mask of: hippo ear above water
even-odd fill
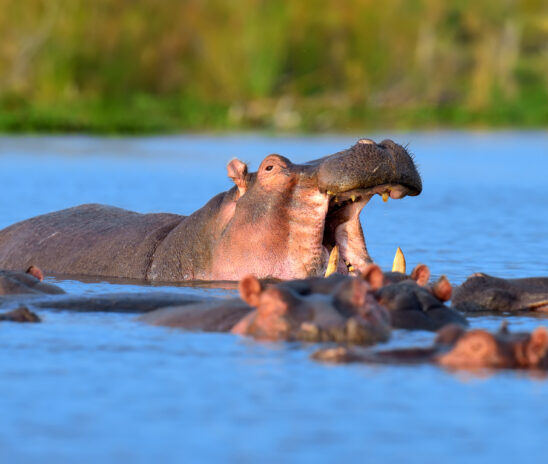
[[[244,195],[247,189],[247,165],[234,157],[227,166],[227,171],[228,177],[232,179],[235,184],[238,188],[239,194],[240,197]]]
[[[430,278],[430,271],[427,265],[423,264],[418,264],[413,270],[411,274],[411,278],[416,281],[419,286],[425,286],[428,282]]]
[[[376,290],[380,288],[385,284],[384,279],[384,275],[381,269],[377,264],[371,263],[365,269],[362,273],[363,279],[367,281],[370,285],[373,290]]]
[[[547,352],[548,348],[548,332],[546,328],[542,327],[538,327],[532,332],[530,340],[527,347],[527,358],[531,365],[537,365],[545,356]]]
[[[452,285],[444,274],[438,279],[438,281],[426,287],[436,298],[442,302],[445,302],[451,299],[452,291]]]
[[[247,275],[241,279],[238,286],[240,295],[242,299],[248,304],[253,307],[257,307],[259,303],[260,298],[263,288],[261,283],[255,276],[251,275]]]

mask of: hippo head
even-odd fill
[[[455,290],[452,300],[452,304],[457,310],[469,312],[496,311],[508,312],[517,311],[536,311],[543,312],[548,311],[548,278],[540,277],[535,278],[507,279],[494,277],[484,273],[475,273],[467,278],[465,282]]]
[[[408,195],[419,195],[422,189],[421,179],[411,157],[403,147],[388,139],[378,144],[368,139],[362,139],[349,149],[305,164],[295,164],[283,156],[270,154],[262,162],[256,172],[249,173],[246,164],[236,159],[228,164],[228,174],[236,186],[223,197],[216,225],[218,238],[213,247],[211,258],[214,278],[232,280],[241,276],[242,270],[262,278],[272,277],[286,279],[321,275],[325,273],[331,252],[336,248],[340,251],[336,266],[338,272],[346,274],[353,271],[362,271],[371,260],[366,247],[359,216],[363,208],[375,194],[381,195],[385,201],[389,198],[398,199]]]
[[[531,333],[510,333],[505,325],[497,333],[493,334],[481,329],[466,331],[461,328],[449,326],[439,332],[435,343],[440,346],[446,345],[450,347],[447,352],[437,357],[436,361],[441,365],[452,368],[466,368],[470,369],[483,368],[548,368],[548,331],[543,327],[539,327]]]
[[[548,330],[542,326],[529,333],[510,333],[504,325],[497,333],[493,334],[481,329],[467,331],[459,325],[448,325],[439,331],[433,346],[425,348],[404,348],[380,351],[368,350],[359,350],[354,347],[344,346],[322,349],[312,355],[313,358],[321,361],[341,363],[356,362],[392,364],[411,364],[427,362],[432,362],[451,369],[488,369],[505,368],[543,370],[548,369]]]
[[[239,285],[241,298],[256,309],[233,327],[232,333],[252,336],[259,339],[276,340],[299,340],[313,342],[335,341],[362,344],[370,344],[388,339],[390,335],[390,318],[385,309],[376,303],[370,292],[369,284],[361,278],[346,279],[330,294],[322,294],[300,295],[287,286],[271,284],[264,285],[254,277],[250,275],[241,280]]]
[[[410,279],[402,280],[396,283],[389,283],[379,288],[374,294],[380,303],[389,310],[394,328],[432,330],[437,330],[449,324],[458,324],[463,327],[468,325],[466,319],[457,311],[448,307],[443,303],[450,298],[452,289],[451,284],[444,275],[434,283],[422,286],[415,281]]]

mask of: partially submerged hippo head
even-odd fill
[[[60,294],[65,292],[62,289],[52,284],[43,283],[43,273],[37,266],[30,266],[26,272],[4,270],[0,270],[0,295],[29,294]]]
[[[543,327],[538,327],[531,333],[522,332],[510,333],[504,324],[498,332],[493,334],[481,329],[467,331],[451,328],[439,333],[435,343],[441,346],[445,345],[449,346],[448,351],[436,356],[436,362],[441,365],[452,368],[522,368],[531,369],[548,367],[548,331]]]
[[[380,304],[389,310],[394,328],[427,330],[436,331],[449,324],[458,324],[464,327],[468,325],[466,318],[457,311],[445,305],[444,302],[450,298],[452,289],[451,285],[444,275],[434,283],[422,286],[409,279],[402,280],[396,283],[389,283],[379,288],[375,293],[376,297]]]
[[[531,311],[548,312],[548,278],[544,277],[513,279],[506,279],[494,277],[483,273],[474,273],[462,285],[456,288],[452,300],[452,306],[460,311],[471,312],[493,311],[500,312]]]
[[[377,303],[371,294],[368,282],[358,277],[348,278],[341,282],[331,294],[312,294],[304,296],[283,285],[268,284],[264,285],[253,276],[246,276],[240,283],[240,292],[242,299],[256,309],[233,327],[232,333],[248,335],[261,339],[276,340],[300,340],[314,342],[323,342],[332,341],[362,344],[370,344],[388,339],[390,335],[390,319],[386,310]]]
[[[440,277],[436,282],[428,283],[430,272],[428,266],[421,264],[417,265],[410,276],[397,272],[383,273],[377,265],[369,263],[359,277],[368,283],[363,289],[368,298],[375,298],[377,302],[388,310],[391,316],[391,323],[394,328],[426,330],[435,331],[448,324],[453,323],[468,326],[465,316],[443,304],[451,298],[452,286],[445,276]],[[341,292],[344,287],[343,283],[353,280],[349,276],[336,273],[326,278],[317,277],[288,281],[277,284],[277,288],[286,288],[303,296],[314,294],[331,294],[336,291]]]
[[[403,147],[388,139],[378,144],[368,139],[362,139],[349,149],[305,164],[295,164],[283,156],[271,155],[264,159],[257,172],[249,173],[246,165],[238,160],[230,161],[227,172],[237,186],[225,195],[219,208],[217,227],[218,240],[214,243],[211,257],[213,274],[217,279],[234,279],[244,270],[261,278],[273,277],[285,279],[321,275],[325,273],[331,251],[338,245],[339,257],[336,267],[338,272],[346,274],[351,270],[361,271],[371,260],[368,254],[359,217],[361,211],[374,194],[397,199],[410,195],[419,195],[422,189],[421,179],[411,157]]]
[[[426,286],[428,284],[430,277],[430,271],[427,265],[422,264],[418,264],[413,270],[410,275],[405,274],[405,272],[393,271],[384,273],[384,280],[385,284],[398,283],[404,281],[415,281],[418,285],[422,286]]]
[[[487,369],[502,368],[525,369],[548,369],[548,331],[543,327],[538,327],[531,333],[510,333],[505,325],[497,332],[493,334],[482,329],[478,329],[467,331],[460,326],[450,325],[439,331],[433,346],[426,348],[407,348],[379,351],[365,350],[361,351],[350,347],[341,347],[323,349],[313,354],[313,358],[322,361],[343,363],[348,362],[380,363],[385,364],[411,364],[429,362],[453,369]]]
[[[33,312],[23,306],[14,310],[4,313],[0,313],[0,321],[16,322],[21,323],[32,323],[41,322],[41,319]]]

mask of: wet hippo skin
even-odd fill
[[[467,331],[459,326],[450,325],[440,330],[434,342],[433,346],[425,348],[408,348],[382,351],[360,350],[350,347],[339,347],[320,350],[313,354],[313,358],[322,361],[342,363],[353,362],[359,362],[377,364],[414,364],[427,362],[454,369],[481,369],[485,368],[496,369],[502,368],[544,370],[548,369],[548,331],[543,327],[539,327],[531,333],[522,332],[512,333],[504,326],[497,332],[493,334],[481,329]]]
[[[548,312],[548,277],[541,277],[510,279],[506,279],[495,277],[482,273],[474,273],[463,284],[455,289],[452,299],[452,306],[459,311],[468,312],[510,312],[527,311]]]
[[[347,277],[329,293],[312,293],[301,295],[291,288],[283,284],[262,283],[255,277],[250,275],[241,280],[239,286],[241,299],[211,301],[183,307],[165,308],[140,316],[139,320],[148,324],[187,329],[220,332],[229,332],[265,340],[297,340],[314,342],[329,341],[341,341],[360,344],[369,344],[387,340],[390,336],[390,319],[387,311],[375,301],[369,281],[359,277]]]
[[[422,189],[421,180],[412,159],[404,148],[390,140],[376,143],[369,139],[362,139],[347,150],[302,164],[295,164],[281,155],[269,155],[264,159],[256,172],[248,172],[247,164],[235,159],[228,164],[228,175],[235,184],[233,188],[214,197],[203,207],[189,216],[170,214],[141,214],[110,206],[89,204],[47,214],[20,222],[0,231],[0,268],[21,269],[34,263],[49,274],[101,276],[166,281],[201,280],[238,280],[250,272],[258,277],[287,279],[323,275],[331,252],[337,244],[341,255],[336,265],[339,273],[348,273],[348,268],[360,271],[371,261],[366,248],[359,217],[360,212],[374,194],[396,199],[409,195],[418,195]]]
[[[34,273],[40,277],[43,277],[41,271],[38,270],[32,265],[27,272],[4,270],[0,270],[0,295],[7,295],[30,294],[36,295],[51,294],[61,294],[65,292],[60,287],[42,282],[40,278],[36,277]]]
[[[41,322],[41,320],[35,313],[31,312],[28,308],[24,307],[20,307],[16,309],[8,312],[0,313],[0,322],[14,322],[25,323],[29,322],[33,323],[37,322]]]
[[[418,265],[410,276],[397,272],[383,273],[378,266],[371,264],[360,275],[370,282],[375,299],[390,312],[392,328],[436,331],[448,324],[468,325],[466,318],[457,311],[443,304],[451,298],[452,286],[445,276],[440,277],[437,282],[428,282],[430,275],[429,268],[423,264]],[[309,295],[315,293],[328,294],[349,277],[341,274],[333,274],[327,278],[316,277],[283,282],[276,284],[280,287],[289,288],[302,295]]]

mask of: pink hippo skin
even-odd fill
[[[360,272],[371,260],[367,251],[359,218],[360,211],[375,194],[396,199],[409,195],[418,195],[422,189],[421,180],[412,159],[404,148],[388,139],[378,144],[369,139],[361,139],[351,148],[332,155],[302,164],[295,164],[281,155],[269,155],[263,161],[256,172],[250,173],[244,163],[235,159],[228,164],[228,175],[235,184],[233,188],[214,197],[203,207],[188,217],[171,214],[141,214],[109,206],[89,204],[47,214],[18,223],[0,231],[0,268],[19,269],[35,264],[49,274],[80,275],[142,279],[158,281],[208,280],[237,280],[250,273],[260,278],[292,279],[323,275],[326,269],[330,252],[337,244],[340,252],[338,271],[347,275],[349,266]]]
[[[284,285],[264,285],[252,276],[248,276],[240,281],[240,292],[242,299],[255,309],[232,328],[232,333],[252,336],[259,339],[274,340],[302,340],[312,342],[325,342],[334,341],[361,344],[371,344],[390,339],[390,317],[386,309],[378,304],[372,294],[373,290],[370,283],[360,277],[347,277],[328,294],[312,293],[304,297]]]
[[[155,325],[213,332],[230,332],[265,340],[297,340],[313,342],[337,341],[361,344],[370,344],[390,338],[390,318],[388,312],[376,302],[372,294],[373,289],[368,281],[357,277],[347,277],[329,293],[325,294],[314,293],[306,295],[301,295],[283,284],[264,284],[251,275],[243,278],[239,286],[242,299],[207,301],[193,305],[160,309],[139,317],[140,321]]]
[[[543,370],[548,369],[548,331],[543,327],[539,327],[531,333],[510,333],[504,325],[498,332],[493,334],[481,329],[467,331],[459,326],[450,325],[439,331],[433,346],[426,348],[409,348],[380,351],[360,350],[350,347],[340,347],[323,349],[313,354],[313,358],[322,361],[342,363],[355,362],[378,364],[412,364],[429,362],[453,369],[497,369],[501,368]]]

